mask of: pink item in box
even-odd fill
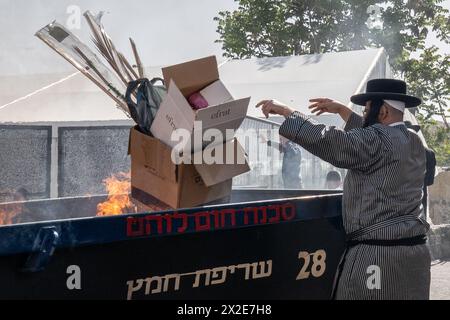
[[[198,92],[191,94],[188,99],[189,102],[191,106],[194,110],[202,109],[208,107],[208,103],[204,97]]]

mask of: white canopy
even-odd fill
[[[259,100],[270,98],[280,100],[304,112],[308,112],[308,99],[316,97],[329,97],[348,104],[351,95],[365,90],[365,84],[369,78],[390,76],[386,55],[383,48],[323,54],[226,61],[220,64],[220,76],[235,98],[251,96],[248,115],[261,118],[261,112],[253,107]],[[8,76],[0,77],[0,122],[50,122],[127,120],[125,114],[117,108],[111,99],[81,74],[66,73],[28,76]],[[161,72],[159,66],[146,69],[149,77],[160,76]],[[339,118],[328,116],[332,123],[339,124]],[[20,101],[6,105],[16,99]]]

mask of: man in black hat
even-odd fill
[[[429,299],[431,257],[426,244],[425,236],[430,227],[422,217],[422,191],[426,168],[425,148],[415,132],[408,130],[403,122],[403,113],[406,108],[416,107],[421,103],[420,99],[406,94],[406,83],[400,80],[388,79],[375,79],[368,82],[366,93],[358,94],[351,97],[352,103],[365,106],[363,118],[342,104],[326,98],[312,99],[309,108],[318,115],[324,112],[338,113],[346,123],[344,130],[318,123],[301,113],[273,100],[264,100],[257,104],[267,117],[271,114],[283,115],[286,119],[281,126],[279,131],[281,135],[301,145],[304,149],[337,167],[349,169],[344,182],[342,209],[344,227],[347,235],[347,248],[338,269],[333,296],[337,299]]]

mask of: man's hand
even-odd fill
[[[336,101],[326,98],[315,98],[308,100],[313,103],[309,107],[312,113],[315,113],[316,115],[320,115],[326,112],[330,113],[339,114],[345,122],[347,122],[352,112],[349,108],[342,104]]]
[[[287,118],[290,115],[294,112],[294,110],[283,104],[275,100],[263,100],[257,104],[255,108],[261,107],[261,109],[264,115],[268,118],[270,114],[274,114],[281,115]]]

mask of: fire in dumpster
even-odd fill
[[[12,192],[9,190],[0,190],[1,191],[7,191],[2,193],[7,194],[7,202],[3,204],[0,208],[0,225],[7,225],[14,224],[20,222],[20,215],[24,212],[24,207],[23,202],[27,200],[29,196],[28,191],[24,188],[20,188]]]
[[[3,206],[0,210],[0,225],[7,225],[11,224],[16,223],[16,217],[23,211],[23,207],[22,203],[11,203]]]
[[[108,193],[108,197],[106,201],[98,204],[97,207],[97,216],[101,216],[118,215],[125,213],[133,213],[137,212],[137,208],[132,202],[129,195],[131,190],[130,173],[120,172],[105,179],[103,182],[105,186]]]

